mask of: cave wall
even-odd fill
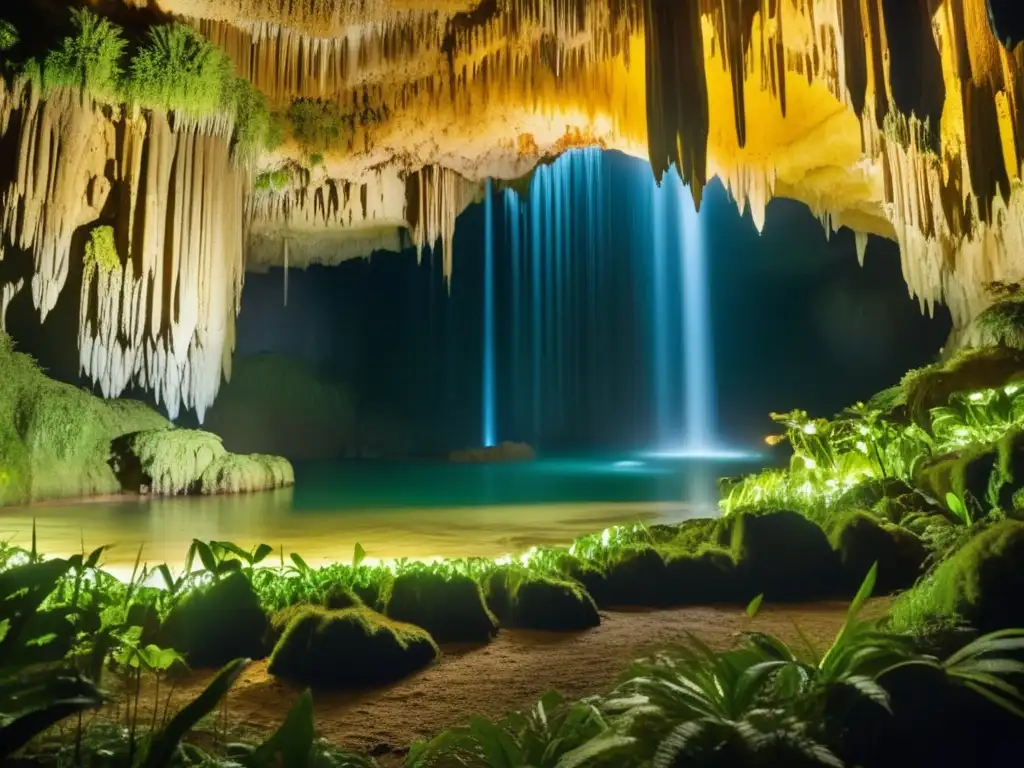
[[[351,133],[314,162],[310,148],[293,139],[245,164],[232,156],[230,121],[197,124],[171,112],[110,108],[71,88],[43,98],[30,81],[8,76],[0,92],[0,311],[22,290],[30,293],[41,322],[52,309],[93,227],[114,227],[120,267],[92,271],[81,284],[78,342],[81,368],[110,397],[134,385],[153,391],[173,416],[183,407],[204,415],[229,371],[244,270],[327,264],[413,243],[421,253],[438,249],[450,279],[452,240],[458,215],[480,197],[485,178],[517,179],[571,146],[601,146],[648,158],[657,177],[676,167],[699,202],[704,184],[716,176],[761,229],[769,200],[779,195],[805,202],[829,232],[844,226],[856,231],[861,256],[868,233],[896,240],[908,289],[928,312],[942,301],[961,327],[988,304],[987,284],[1024,280],[1024,117],[1024,46],[1015,46],[1013,18],[982,0],[774,0],[659,2],[655,0],[455,0],[422,4],[416,0],[339,0],[297,4],[263,0],[114,0],[90,5],[130,24],[183,20],[221,46],[235,65],[281,111],[299,98],[335,102],[350,117]],[[268,190],[256,183],[261,174],[286,171],[288,182]],[[50,17],[60,11],[40,0]]]

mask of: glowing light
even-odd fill
[[[969,400],[976,402],[983,400],[984,394],[980,392],[974,392],[969,395]]]
[[[802,430],[805,434],[810,435],[814,435],[818,432],[814,423],[808,423],[803,426]]]
[[[813,469],[817,467],[817,464],[815,460],[809,457],[803,457],[805,465],[808,469]]]
[[[483,389],[483,446],[492,447],[497,444],[496,430],[495,333],[494,302],[494,221],[492,183],[488,179],[485,200],[485,251],[484,292]]]
[[[762,455],[754,452],[725,449],[711,449],[684,447],[674,449],[669,449],[644,453],[643,455],[651,459],[670,460],[678,460],[685,459],[719,461],[746,460],[757,460]]]
[[[611,534],[611,530],[607,528],[602,532],[601,539],[603,547],[608,547],[610,542]]]
[[[1011,396],[1015,394],[1020,388],[1016,385],[1009,385],[1004,388],[1005,395]]]
[[[685,366],[687,443],[693,449],[706,449],[713,445],[715,397],[713,389],[714,367],[711,337],[709,295],[702,224],[692,199],[680,185],[677,194],[683,231],[680,256],[683,261],[683,322]]]
[[[813,491],[813,487],[809,481],[807,481],[802,485],[800,486],[799,491],[808,496],[812,495]]]
[[[631,460],[621,461],[615,462],[613,466],[616,468],[623,469],[638,468],[644,466],[643,462]]]
[[[865,426],[861,426],[859,429],[859,434],[863,435],[865,436],[869,434],[870,430]]]
[[[858,441],[856,444],[856,448],[863,453],[867,454],[867,444],[863,441]]]

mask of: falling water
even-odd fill
[[[483,446],[490,447],[497,444],[496,405],[495,334],[494,301],[494,221],[492,183],[488,181],[485,199],[485,258],[484,281],[483,388],[482,396],[483,410]]]
[[[683,327],[684,345],[686,450],[696,454],[706,453],[715,450],[714,419],[715,400],[714,389],[714,367],[711,338],[709,295],[703,236],[703,226],[690,195],[679,193],[677,197],[679,219],[683,232],[679,242],[682,265]]]

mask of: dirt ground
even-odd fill
[[[313,691],[319,735],[338,746],[379,755],[385,765],[393,765],[410,744],[467,721],[471,715],[479,714],[494,718],[531,705],[544,693],[554,689],[576,699],[606,690],[633,659],[682,641],[691,631],[716,648],[729,648],[742,631],[755,630],[779,635],[790,642],[797,642],[794,622],[819,648],[827,647],[842,624],[847,604],[838,602],[807,605],[765,606],[752,622],[739,607],[704,607],[654,611],[602,612],[602,625],[586,632],[566,634],[523,630],[504,630],[486,646],[446,646],[440,662],[413,677],[387,687],[345,692]],[[302,690],[268,675],[265,662],[254,662],[243,674],[229,696],[227,711],[236,739],[243,735],[258,739],[276,729]],[[174,696],[179,705],[198,694],[213,674],[196,671],[178,683]],[[879,601],[867,608],[879,614],[885,606]]]

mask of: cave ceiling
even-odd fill
[[[182,406],[205,411],[229,369],[244,271],[327,263],[411,245],[439,254],[448,276],[457,214],[482,196],[486,179],[517,180],[569,148],[597,146],[649,160],[655,177],[680,172],[699,204],[704,185],[718,177],[760,229],[768,201],[780,195],[807,203],[829,233],[843,226],[855,231],[861,259],[869,234],[898,241],[907,287],[926,311],[943,301],[961,327],[989,302],[986,285],[1024,280],[1024,118],[1024,37],[1014,0],[336,0],[89,0],[93,10],[128,26],[185,23],[219,46],[278,115],[300,103],[330,104],[345,116],[347,129],[329,147],[313,147],[286,131],[282,143],[242,162],[232,150],[231,120],[192,120],[156,109],[113,109],[71,89],[43,94],[29,80],[9,77],[0,95],[0,254],[28,265],[0,287],[0,318],[17,291],[29,291],[42,320],[66,288],[88,231],[102,221],[115,229],[121,268],[89,271],[79,286],[81,369],[112,397],[134,382],[156,392],[173,415]],[[34,0],[40,19],[60,19],[67,2]]]

